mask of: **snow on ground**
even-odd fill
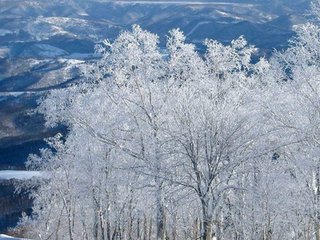
[[[222,17],[227,17],[235,19],[240,21],[244,21],[245,19],[245,18],[238,16],[235,15],[231,13],[228,13],[224,11],[216,10],[217,13]]]
[[[0,240],[27,240],[29,239],[21,238],[17,238],[9,236],[4,234],[0,234]]]
[[[79,25],[86,26],[88,25],[88,21],[84,19],[72,17],[40,17],[36,20],[39,20],[43,22],[46,22],[50,24],[61,26],[70,25],[74,26],[75,25]]]
[[[37,171],[27,171],[9,170],[0,170],[0,180],[8,180],[12,179],[25,180],[29,179],[33,177],[41,177],[42,175],[42,173]],[[1,236],[0,239],[1,240]]]
[[[36,44],[34,45],[40,49],[39,55],[40,55],[44,57],[56,57],[69,54],[67,52],[61,49],[48,44]]]
[[[198,23],[189,31],[191,32],[187,33],[186,37],[187,35],[187,37],[191,35],[193,32],[197,30],[197,28],[201,26],[202,25],[212,23],[209,21],[203,21]]]
[[[1,92],[0,90],[0,98],[3,97],[11,97],[9,96],[17,97],[24,94],[26,92],[15,91],[17,92]]]
[[[11,34],[16,33],[7,29],[0,29],[0,36],[4,36],[8,34]]]
[[[7,47],[0,47],[0,60],[2,58],[6,58],[8,55],[10,51],[11,50]]]

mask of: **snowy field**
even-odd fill
[[[1,170],[0,173],[0,180],[6,180],[15,179],[24,180],[29,179],[33,177],[40,177],[42,174],[40,172],[36,171],[26,171],[8,170]],[[2,239],[1,236],[0,234],[0,239]]]
[[[9,240],[7,239],[12,240],[27,240],[29,239],[21,238],[17,238],[2,234],[0,234],[0,240]]]

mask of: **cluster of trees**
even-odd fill
[[[47,125],[64,124],[70,128],[67,136],[57,135],[47,140],[50,148],[41,150],[40,156],[31,155],[27,164],[30,169],[42,171],[45,177],[31,193],[34,199],[33,216],[21,222],[28,229],[30,237],[41,239],[144,239],[200,239],[204,240],[219,239],[320,239],[320,32],[320,28],[315,22],[295,27],[297,35],[290,43],[290,47],[282,52],[275,52],[269,60],[262,58],[254,63],[251,59],[257,50],[242,37],[233,41],[227,46],[213,40],[205,40],[207,53],[200,55],[193,44],[186,43],[184,34],[178,28],[169,32],[165,51],[159,48],[157,36],[136,26],[130,31],[123,31],[113,43],[106,41],[96,49],[102,56],[99,61],[83,66],[84,78],[82,82],[65,89],[54,90],[41,101],[38,110],[45,115]],[[316,11],[319,5],[315,2],[312,7]]]

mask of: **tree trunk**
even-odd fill
[[[163,181],[159,175],[157,174],[161,173],[161,164],[160,151],[161,147],[160,146],[160,142],[158,138],[158,129],[155,125],[154,127],[153,125],[154,129],[153,135],[156,143],[154,151],[155,155],[155,175],[158,175],[155,177],[156,189],[155,193],[156,195],[156,208],[157,206],[156,213],[156,218],[157,234],[156,239],[159,240],[165,240],[165,213],[163,195]]]
[[[140,238],[140,217],[138,217],[137,220],[137,238],[135,239],[139,240]]]
[[[100,209],[99,213],[100,219],[100,226],[101,236],[101,240],[105,240],[106,239],[105,236],[105,226],[104,215],[102,211],[104,210]]]
[[[320,224],[318,223],[316,223],[315,226],[316,230],[315,228],[316,236],[316,240],[320,240]]]
[[[201,233],[201,240],[212,240],[212,218],[208,208],[209,200],[207,199],[201,198],[202,210],[202,214]]]
[[[128,239],[130,240],[134,239],[132,238],[133,224],[133,202],[132,195],[131,196],[129,203],[129,207],[128,212],[129,210],[129,217],[128,215],[129,220],[128,225]],[[131,189],[131,194],[132,194],[132,190]]]
[[[177,230],[177,214],[176,211],[173,215],[173,219],[172,230],[172,240],[176,240],[178,239]]]
[[[318,162],[316,173],[316,208],[317,220],[315,224],[316,238],[316,240],[320,240],[320,165]]]
[[[144,216],[143,231],[143,240],[147,240],[147,231],[148,233],[147,226],[147,218],[145,214]]]
[[[157,223],[156,221],[157,227],[157,240],[165,240],[165,213],[163,201],[162,184],[161,180],[157,177],[156,180],[157,185],[156,196],[157,215],[156,217]]]
[[[152,238],[152,226],[153,222],[151,216],[150,219],[149,225],[148,236],[148,240],[151,240]]]
[[[196,218],[194,222],[193,231],[193,239],[198,239],[199,237],[198,233],[199,229],[198,218]]]
[[[202,236],[202,240],[212,240],[212,222],[207,219],[208,220],[204,220],[203,225],[203,231],[204,231]]]

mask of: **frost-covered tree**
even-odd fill
[[[282,157],[288,161],[288,166],[287,173],[291,175],[295,187],[291,187],[294,198],[290,198],[287,207],[291,212],[291,219],[299,219],[301,225],[295,231],[294,236],[298,239],[304,237],[308,239],[312,239],[315,233],[316,239],[320,239],[320,178],[319,139],[320,134],[319,129],[319,96],[320,92],[319,69],[320,30],[318,25],[309,23],[294,27],[297,35],[290,43],[290,47],[286,51],[275,54],[271,62],[272,66],[271,75],[278,81],[277,88],[273,89],[271,96],[276,102],[268,105],[269,112],[272,117],[273,124],[277,131],[274,135],[279,147]],[[318,6],[318,0],[312,5],[315,10]],[[290,204],[293,200],[294,204]],[[291,224],[294,225],[292,220]]]
[[[128,215],[133,213],[133,202],[138,202],[134,197],[142,188],[148,195],[143,198],[156,202],[156,235],[158,239],[165,239],[164,181],[162,176],[163,168],[168,167],[169,159],[165,151],[167,144],[165,135],[160,130],[164,125],[167,89],[163,82],[162,64],[163,60],[157,45],[157,36],[142,30],[138,26],[134,26],[132,32],[123,32],[113,44],[106,42],[97,49],[103,56],[98,63],[84,69],[86,81],[80,84],[61,91],[54,91],[40,104],[39,111],[45,114],[48,125],[63,123],[69,126],[70,130],[65,145],[68,151],[77,151],[76,147],[68,146],[67,142],[84,150],[73,167],[84,167],[85,162],[92,158],[92,169],[87,166],[85,175],[90,174],[92,179],[87,183],[93,190],[94,209],[100,214],[94,217],[94,229],[90,230],[96,238],[110,239],[110,231],[106,230],[109,223],[101,220],[110,217],[107,210],[100,209],[102,204],[98,200],[102,191],[105,195],[110,186],[107,179],[102,182],[93,179],[100,176],[96,172],[92,175],[91,171],[96,168],[103,173],[105,177],[109,176],[109,169],[113,168],[110,162],[117,162],[117,174],[133,175],[135,179],[127,179],[126,184],[116,184],[116,188],[123,188],[128,191],[124,195],[131,195],[131,201],[124,202],[122,211],[129,211]],[[126,231],[126,235],[130,237],[133,233],[120,222],[117,231],[118,238],[122,238],[121,231]],[[96,147],[102,144],[105,148],[100,154],[96,153]],[[71,153],[70,158],[63,157],[64,161],[73,161],[74,158]],[[92,139],[87,143],[89,149],[82,147],[83,142]],[[58,157],[60,153],[59,148],[53,156]],[[150,233],[144,232],[152,237],[153,232],[150,225]],[[117,155],[110,155],[108,151],[117,152]],[[73,239],[73,230],[68,236]],[[107,161],[106,157],[115,159]],[[144,201],[139,201],[140,206]],[[87,134],[86,138],[81,134]]]
[[[94,63],[83,66],[83,81],[64,89],[53,90],[39,102],[38,112],[44,114],[48,127],[63,123],[70,130],[66,136],[58,135],[47,140],[51,148],[41,150],[40,156],[30,156],[28,167],[42,171],[46,176],[32,194],[35,200],[34,213],[28,224],[38,225],[31,232],[35,238],[44,239],[201,239],[267,239],[301,235],[301,229],[305,230],[308,222],[302,215],[306,208],[301,207],[294,209],[297,199],[311,200],[299,174],[305,173],[307,165],[300,166],[289,161],[304,156],[296,153],[303,148],[311,154],[306,144],[316,146],[316,135],[312,137],[318,122],[303,126],[304,131],[297,132],[296,128],[301,127],[304,112],[292,113],[300,96],[294,89],[301,91],[308,87],[297,78],[313,72],[300,69],[299,65],[308,68],[313,65],[292,61],[302,61],[300,53],[307,45],[298,38],[289,50],[274,57],[271,64],[264,58],[254,64],[251,59],[255,51],[242,36],[226,46],[214,40],[205,40],[206,54],[200,55],[194,45],[186,42],[184,34],[178,29],[171,30],[168,35],[166,49],[160,51],[157,36],[134,25],[131,31],[123,31],[114,42],[105,41],[96,48],[101,58]],[[286,204],[284,199],[289,193],[295,199]],[[305,206],[310,206],[310,220],[315,206],[305,201]],[[312,104],[300,108],[311,114]],[[304,189],[306,194],[296,192],[295,186]],[[288,124],[295,121],[294,129]],[[298,81],[299,87],[291,88]],[[284,218],[296,219],[284,222]],[[316,61],[313,53],[308,55]],[[289,229],[282,232],[282,227]]]
[[[181,32],[176,30],[171,32],[169,39],[169,49],[179,49],[171,55],[169,68],[174,72],[173,79],[178,79],[170,110],[169,127],[168,131],[176,145],[174,150],[176,153],[175,160],[179,165],[178,175],[175,181],[188,188],[196,194],[201,212],[201,231],[198,236],[202,239],[212,239],[213,234],[220,239],[223,223],[220,218],[219,205],[228,190],[243,190],[234,179],[235,173],[239,167],[247,162],[252,149],[254,139],[257,135],[256,124],[253,120],[250,104],[254,102],[250,95],[255,86],[254,80],[259,79],[255,77],[254,67],[250,62],[250,58],[254,49],[248,45],[243,38],[233,41],[231,46],[224,46],[214,41],[207,41],[207,52],[204,59],[197,53],[194,45],[184,43],[184,38]]]

